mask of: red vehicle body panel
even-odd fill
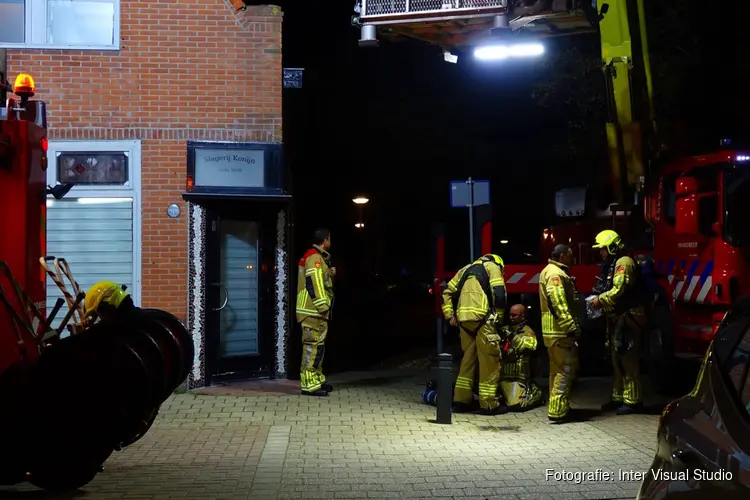
[[[44,310],[46,299],[46,278],[39,262],[40,256],[45,255],[46,239],[46,155],[42,144],[47,130],[30,121],[14,120],[0,120],[0,199],[5,207],[0,222],[0,260],[8,264],[17,282],[39,308]],[[11,365],[23,362],[34,363],[39,354],[34,341],[26,331],[16,327],[5,307],[0,303],[0,374]],[[16,295],[5,275],[0,275],[0,287],[15,309],[20,312],[27,309],[16,300]]]

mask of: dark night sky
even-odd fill
[[[285,148],[292,169],[296,211],[297,251],[301,251],[315,226],[328,226],[334,233],[334,257],[354,266],[363,249],[387,245],[387,268],[421,268],[428,275],[432,250],[430,240],[433,221],[454,221],[453,240],[462,240],[455,265],[468,258],[468,230],[464,212],[449,209],[449,180],[471,176],[492,180],[496,240],[506,238],[522,242],[523,251],[536,251],[540,231],[550,219],[554,191],[565,179],[568,184],[589,181],[591,174],[552,165],[540,153],[548,138],[566,134],[567,117],[539,109],[531,99],[531,86],[544,69],[536,61],[480,67],[466,54],[456,65],[445,63],[438,48],[409,40],[396,44],[383,41],[378,49],[360,49],[356,43],[360,32],[350,24],[354,0],[328,0],[322,8],[321,2],[279,1],[284,11],[284,67],[305,67],[304,90],[285,90]],[[698,116],[716,93],[726,91],[726,75],[716,79],[698,75],[690,81],[696,88],[692,98]],[[742,53],[735,44],[727,49],[718,49],[726,42],[705,31],[705,46],[717,51],[706,71],[722,68],[732,70],[734,54]],[[594,55],[599,49],[597,36],[547,40],[549,54],[573,42]],[[354,230],[357,213],[350,199],[361,192],[372,200],[365,210],[366,231]],[[705,18],[724,16],[709,11]],[[592,148],[603,147],[592,137]],[[497,214],[514,214],[501,220]]]

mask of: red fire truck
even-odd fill
[[[725,140],[720,149],[708,154],[678,159],[667,163],[646,187],[643,207],[645,220],[651,227],[650,237],[636,234],[631,229],[643,229],[613,207],[616,216],[561,224],[544,231],[541,254],[549,254],[554,243],[591,242],[598,231],[615,226],[626,238],[636,242],[640,235],[641,243],[633,253],[644,255],[651,260],[659,282],[661,292],[655,299],[645,353],[654,374],[662,374],[671,367],[675,358],[701,360],[725,313],[739,296],[750,293],[750,241],[750,208],[746,202],[750,193],[750,152],[735,147]],[[578,249],[576,257],[581,265],[574,266],[573,273],[587,278],[578,286],[581,291],[590,290],[591,278],[600,269],[588,248]],[[513,266],[509,266],[506,275],[514,272]]]
[[[0,234],[14,236],[0,238],[0,255],[7,266],[0,274],[0,283],[6,293],[0,295],[10,302],[9,307],[0,306],[0,378],[10,366],[34,365],[39,355],[35,340],[27,330],[19,327],[9,311],[27,311],[32,305],[18,303],[19,296],[11,290],[7,272],[11,269],[17,282],[28,295],[36,308],[44,310],[46,302],[46,274],[39,264],[39,257],[46,254],[46,179],[47,157],[46,109],[45,102],[29,100],[35,94],[35,83],[29,74],[19,74],[11,91],[20,99],[7,98],[8,89],[4,81],[0,81],[0,100],[5,106],[0,121],[0,199],[6,208],[0,222]]]

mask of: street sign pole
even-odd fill
[[[469,219],[470,257],[472,263],[475,259],[475,241],[474,212],[475,206],[490,205],[490,183],[486,180],[475,181],[471,176],[466,181],[451,181],[450,188],[450,194],[451,208],[469,208]],[[437,368],[437,414],[436,423],[451,424],[452,382],[452,358],[450,354],[442,353],[444,345],[443,338],[443,323],[439,317],[436,323],[438,351]]]
[[[469,212],[469,216],[470,258],[472,262],[477,258],[475,251],[475,207],[482,206],[490,204],[490,185],[489,181],[483,180],[475,180],[470,176],[468,180],[460,181],[451,181],[451,206],[454,208],[468,208]]]
[[[469,202],[468,206],[469,214],[469,221],[470,251],[470,260],[472,263],[475,259],[475,251],[474,216],[474,182],[471,176],[467,181],[468,188],[469,194]]]

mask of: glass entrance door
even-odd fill
[[[268,368],[261,338],[262,323],[260,313],[261,299],[260,268],[260,225],[257,221],[226,218],[215,216],[209,218],[210,231],[207,248],[207,329],[206,333],[208,362],[207,367],[212,377],[223,376],[235,376],[242,377],[265,376]]]
[[[220,277],[219,286],[224,297],[219,308],[219,357],[224,359],[259,355],[258,308],[259,299],[258,291],[258,223],[250,221],[221,220],[219,227],[220,253]]]

